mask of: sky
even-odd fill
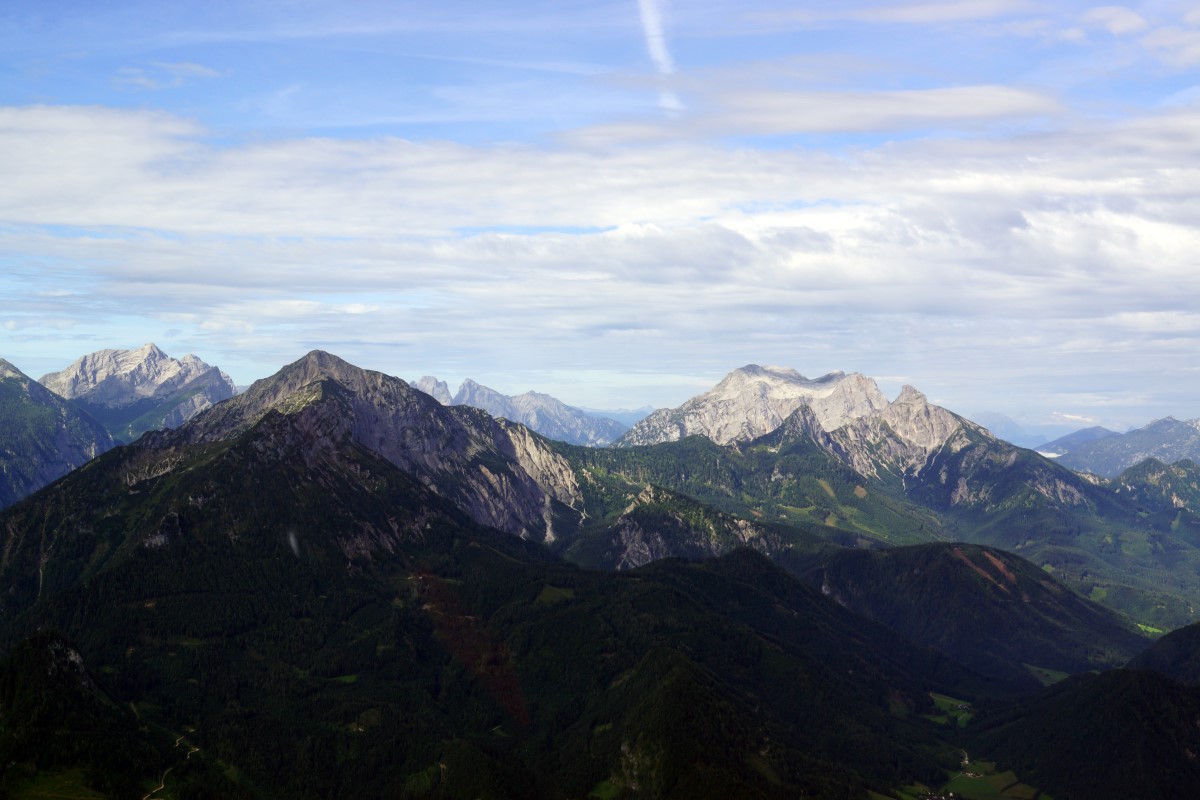
[[[522,3],[287,0],[7,1],[0,8],[0,355],[35,378],[94,350],[157,344],[174,357],[192,352],[246,384],[317,348],[402,378],[436,375],[454,386],[466,377],[510,394],[535,389],[588,408],[675,406],[745,363],[787,365],[812,378],[834,370],[868,373],[892,396],[907,382],[958,413],[1002,412],[1026,427],[1138,426],[1162,416],[1200,418],[1200,7],[1172,0],[1117,5],[1019,0],[818,3],[801,0],[527,0]]]

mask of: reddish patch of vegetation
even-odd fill
[[[1010,584],[1016,585],[1017,579],[1015,575],[1000,558],[991,552],[986,550],[982,552],[984,556],[999,571]]]
[[[996,580],[992,575],[980,566],[971,561],[957,546],[952,550],[957,558],[958,558],[991,583],[1006,592],[1010,592],[1009,588]]]
[[[529,714],[510,655],[502,641],[482,624],[479,618],[470,614],[453,584],[429,573],[419,575],[426,610],[434,624],[436,636],[447,648],[455,659],[468,668],[480,683],[519,725],[528,726],[530,722]]]

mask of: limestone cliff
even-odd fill
[[[121,441],[131,441],[147,430],[176,427],[205,409],[234,395],[237,390],[229,376],[192,354],[175,360],[152,343],[135,350],[106,349],[83,356],[63,370],[45,375],[39,381],[42,385],[83,409],[103,423],[113,437]]]
[[[678,440],[690,435],[703,435],[720,444],[753,440],[777,428],[799,407],[807,405],[825,430],[833,430],[854,419],[876,413],[887,406],[887,400],[872,380],[861,374],[831,373],[813,381],[788,368],[749,365],[729,373],[715,388],[688,401],[678,408],[658,410],[637,424],[617,442],[619,446],[645,445]]]

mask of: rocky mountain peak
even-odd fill
[[[270,377],[256,382],[244,393],[201,414],[178,431],[150,443],[227,441],[248,431],[275,413],[295,420],[306,451],[336,454],[347,446],[359,446],[383,458],[451,501],[479,523],[524,536],[543,537],[551,530],[550,517],[556,502],[568,507],[582,503],[570,464],[521,426],[504,424],[471,407],[446,407],[401,379],[358,367],[324,351],[313,351]]]
[[[16,378],[27,379],[25,375],[7,360],[0,358],[0,378]]]
[[[412,384],[413,387],[430,395],[444,405],[449,405],[453,403],[453,398],[451,394],[447,383],[439,380],[433,376],[423,376]]]
[[[463,381],[457,393],[452,398],[446,384],[431,376],[424,376],[412,385],[446,405],[469,406],[483,410],[495,417],[517,422],[546,437],[570,443],[591,446],[604,446],[616,440],[627,430],[626,426],[612,419],[594,416],[580,409],[568,405],[549,395],[534,391],[528,391],[520,395],[508,396],[468,378]]]
[[[222,387],[217,393],[225,395],[212,401],[233,395],[235,388],[229,377],[190,353],[181,359],[171,358],[152,342],[133,350],[105,349],[82,356],[63,370],[46,374],[38,382],[66,399],[84,399],[94,404],[111,407],[125,406],[146,398],[159,397],[173,392],[203,376]]]
[[[304,384],[323,378],[329,378],[352,385],[361,386],[371,383],[371,376],[381,375],[353,365],[337,356],[322,350],[313,350],[278,373],[290,384]]]
[[[720,444],[752,440],[775,429],[801,405],[809,405],[826,431],[837,429],[851,420],[876,413],[887,406],[887,400],[872,379],[859,373],[830,373],[814,380],[806,378],[795,370],[781,367],[764,367],[752,364],[733,371],[710,391],[693,398],[676,409],[661,409],[640,422],[619,441],[623,445],[643,445],[675,440],[694,434],[704,435]]]
[[[737,386],[756,381],[768,380],[793,381],[805,381],[809,380],[795,370],[790,368],[770,365],[762,366],[755,364],[749,364],[729,373],[717,384],[717,388]]]
[[[829,450],[829,437],[809,404],[802,404],[791,414],[784,421],[780,426],[759,440],[773,446],[789,440],[807,440],[816,443],[824,449]]]
[[[65,369],[42,376],[39,383],[61,397],[71,401],[102,421],[111,435],[121,441],[131,441],[147,430],[176,427],[202,410],[234,395],[237,389],[229,376],[192,354],[176,359],[169,356],[152,342],[132,350],[106,349],[82,356]]]
[[[911,404],[922,405],[928,403],[926,395],[911,385],[905,384],[896,399],[891,403],[896,404]]]
[[[881,417],[902,440],[925,451],[931,451],[941,446],[955,433],[963,427],[962,419],[942,407],[929,403],[925,395],[910,385],[905,385],[897,398],[882,411]]]
[[[322,381],[332,381],[353,394],[369,396],[373,388],[381,386],[386,376],[359,368],[325,351],[313,350],[298,360],[286,366],[274,375],[256,382],[240,395],[194,420],[185,433],[192,440],[223,440],[238,434],[252,426],[269,412],[292,413],[324,398],[325,394],[318,386]],[[389,379],[399,383],[408,388],[400,379]]]
[[[468,405],[487,410],[495,416],[503,416],[511,418],[511,411],[508,407],[508,398],[495,390],[467,378],[463,381],[453,399],[453,405]],[[493,407],[504,410],[493,411]]]

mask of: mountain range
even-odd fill
[[[571,517],[570,496],[555,500],[551,488],[571,479],[541,439],[469,407],[445,407],[402,382],[316,352],[176,429],[156,432],[108,453],[0,517],[4,533],[0,633],[13,649],[0,674],[8,786],[79,770],[96,786],[122,787],[136,767],[109,762],[82,742],[62,742],[43,716],[47,697],[79,696],[80,720],[113,732],[117,751],[150,753],[139,776],[150,780],[188,760],[165,743],[186,741],[199,765],[182,774],[177,788],[233,796],[584,796],[592,792],[657,796],[841,796],[848,786],[882,789],[940,775],[937,726],[911,723],[909,716],[936,711],[930,692],[994,696],[1012,691],[849,611],[750,552],[695,564],[667,560],[630,574],[580,571],[526,538],[553,542],[549,520],[525,518],[528,510]]]
[[[572,407],[548,395],[532,391],[509,397],[469,379],[464,380],[455,395],[451,396],[447,384],[431,376],[424,376],[411,385],[447,405],[466,405],[486,411],[493,416],[522,424],[531,430],[549,438],[574,444],[590,446],[605,446],[616,440],[627,430],[627,426],[615,420],[590,414],[578,408]]]
[[[1050,441],[1039,444],[1034,448],[1045,455],[1052,456],[1060,456],[1096,441],[1113,436],[1120,436],[1118,432],[1099,426],[1094,426],[1078,430]]]
[[[1060,463],[998,439],[974,423],[933,404],[910,386],[890,403],[866,377],[835,374],[812,382],[791,372],[751,366],[729,375],[714,391],[646,418],[612,449],[571,456],[634,484],[655,483],[749,520],[820,526],[821,537],[873,547],[957,538],[1018,553],[1080,591],[1157,628],[1189,623],[1200,590],[1199,507],[1178,507],[1170,517],[1145,515],[1128,487],[1150,477],[1131,475],[1125,489],[1080,475]],[[694,428],[730,440],[723,448],[707,436],[692,436],[654,446],[679,449],[670,455],[629,442],[676,439]],[[796,399],[815,385],[833,401],[823,423],[809,403]],[[721,427],[722,409],[757,423]],[[765,435],[749,439],[793,407],[783,422]]]
[[[945,785],[969,750],[1028,797],[1126,797],[1139,780],[1161,796],[1188,796],[1193,773],[1152,760],[1155,748],[1175,759],[1200,751],[1187,676],[1114,669],[1147,651],[1146,629],[1186,624],[1200,588],[1195,464],[1145,462],[1105,482],[1008,443],[906,387],[890,402],[866,376],[836,373],[813,380],[774,366],[737,369],[711,392],[642,420],[616,447],[572,446],[465,404],[446,405],[403,381],[315,351],[235,396],[101,455],[0,514],[0,792],[46,793],[51,785],[139,798],[160,784],[179,797],[643,797],[914,797]],[[1197,647],[1180,634],[1162,663],[1189,664]],[[1120,747],[1138,757],[1114,773]],[[1082,733],[1060,717],[1074,708]],[[1057,746],[1083,737],[1091,747]]]
[[[117,442],[129,442],[146,431],[177,426],[201,411],[234,395],[237,390],[229,376],[190,353],[179,359],[173,359],[152,343],[135,350],[106,349],[83,356],[62,370],[41,376],[39,383],[101,422]]]
[[[1144,471],[1107,484],[1086,478],[1053,461],[998,439],[977,424],[933,404],[909,385],[891,402],[866,375],[835,373],[813,380],[785,368],[750,365],[732,372],[713,389],[678,407],[651,413],[609,448],[586,454],[557,446],[509,445],[543,464],[534,483],[510,477],[507,498],[491,497],[480,480],[471,480],[475,520],[546,542],[580,562],[607,568],[636,566],[667,555],[714,555],[745,544],[773,556],[785,548],[777,534],[763,534],[763,523],[808,530],[829,541],[879,547],[959,538],[1020,553],[1082,592],[1157,628],[1190,622],[1193,597],[1200,600],[1200,554],[1192,540],[1200,507],[1187,491],[1172,493],[1172,506],[1145,513],[1150,495],[1161,491],[1161,476]],[[176,403],[162,419],[176,424],[184,409],[210,403],[207,394],[189,392],[224,374],[191,356],[177,362],[149,344],[138,351],[103,351],[83,358],[48,383],[76,396],[75,407],[85,413],[103,400],[119,411],[147,403],[160,410]],[[449,401],[453,407],[489,407],[506,419],[531,417],[562,439],[596,439],[562,432],[591,418],[535,391],[510,399],[468,380]],[[657,510],[664,505],[696,504],[731,516],[707,520],[708,534],[686,526],[666,544],[656,528],[670,523]],[[431,377],[415,385],[445,404],[449,388]],[[436,436],[424,444],[427,459],[438,460]],[[647,465],[643,441],[663,449]],[[510,439],[527,428],[500,423]],[[379,436],[391,435],[406,423],[392,422]],[[184,406],[178,406],[179,387],[189,388]]]
[[[1065,443],[1062,439],[1050,444],[1063,450],[1058,462],[1073,469],[1095,474],[1105,478],[1114,478],[1124,471],[1149,458],[1169,464],[1186,459],[1200,460],[1200,419],[1183,421],[1168,417],[1122,434],[1099,435],[1084,441]]]
[[[729,374],[710,391],[693,398],[678,408],[655,411],[635,425],[617,442],[618,446],[646,445],[678,440],[690,435],[702,435],[719,444],[750,440],[776,429],[795,411],[802,406],[809,408],[825,429],[832,430],[851,420],[887,407],[887,401],[872,380],[860,374],[832,373],[811,381],[790,368],[749,365]]]

